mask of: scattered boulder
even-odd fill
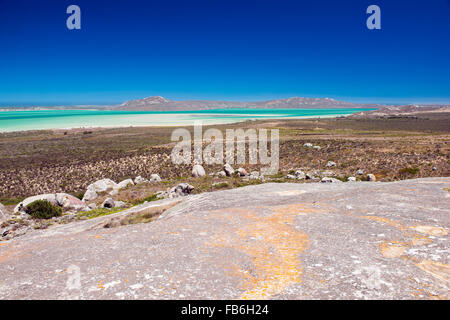
[[[50,203],[54,205],[58,205],[57,199],[56,198],[56,194],[43,194],[34,196],[27,198],[21,202],[15,207],[13,212],[16,213],[25,212],[26,208],[27,205],[35,201],[40,200],[46,200],[50,202]]]
[[[239,175],[240,176],[242,177],[247,175],[247,173],[245,169],[241,167],[237,169],[237,171]]]
[[[313,147],[313,144],[311,143],[306,143],[302,146],[310,148],[311,147]]]
[[[90,185],[87,189],[85,193],[84,194],[82,201],[86,202],[89,201],[96,199],[98,196],[97,192],[96,192],[94,187]]]
[[[192,185],[185,183],[181,183],[174,187],[170,189],[172,197],[184,196],[190,194],[194,188]]]
[[[332,161],[328,161],[326,165],[326,167],[336,167],[336,163]]]
[[[289,174],[285,177],[288,179],[295,179],[296,177],[296,176]]]
[[[185,183],[181,183],[176,186],[171,188],[168,188],[165,192],[161,191],[157,193],[158,197],[163,198],[176,198],[182,196],[186,196],[190,194],[194,188],[192,185]]]
[[[117,184],[113,181],[110,179],[105,178],[97,181],[92,184],[91,184],[95,189],[96,192],[105,192],[114,188]]]
[[[113,199],[112,198],[109,198],[105,199],[101,205],[101,208],[106,208],[110,209],[115,207],[115,203]]]
[[[140,184],[148,182],[148,180],[140,176],[137,176],[134,181],[135,184]]]
[[[75,197],[74,196],[63,193],[59,193],[55,195],[57,200],[58,205],[62,206],[64,212],[65,211],[69,211],[78,212],[86,209],[86,203]]]
[[[295,170],[295,175],[296,179],[297,179],[301,180],[306,178],[306,174],[302,171],[301,170],[297,170],[296,172]]]
[[[347,178],[348,183],[349,182],[356,182],[356,177],[351,177],[353,176]]]
[[[125,202],[121,201],[114,201],[114,208],[127,208],[128,206],[129,205]]]
[[[313,149],[317,150],[321,150],[321,147],[319,146],[313,146]]]
[[[219,171],[221,172],[217,172],[216,175],[219,177],[225,177],[226,176],[226,172],[224,171]]]
[[[306,173],[305,175],[305,179],[308,180],[314,179],[314,175],[310,173]]]
[[[342,183],[342,181],[334,178],[328,177],[323,177],[321,180],[322,183]]]
[[[61,207],[65,211],[72,211],[76,212],[80,211],[85,210],[87,206],[86,203],[71,195],[64,193],[57,193],[53,194],[43,194],[30,197],[27,198],[18,204],[14,209],[14,213],[26,213],[26,207],[31,203],[37,200],[45,200],[49,201],[53,205]]]
[[[357,175],[363,175],[364,174],[364,170],[360,169],[359,168],[356,172]]]
[[[95,199],[98,197],[98,193],[104,192],[111,191],[117,187],[116,183],[110,179],[101,179],[91,184],[87,187],[87,191],[85,193],[82,201],[87,202],[85,201],[90,201]]]
[[[118,194],[119,193],[119,189],[118,188],[114,188],[113,190],[109,192],[110,197],[111,196],[114,196]]]
[[[231,176],[233,175],[235,171],[231,166],[231,165],[227,163],[227,164],[224,165],[223,170],[226,174],[226,176]]]
[[[160,182],[162,180],[158,174],[151,174],[150,178],[150,182]]]
[[[368,174],[367,177],[367,181],[371,181],[372,182],[376,181],[376,178],[374,174]]]
[[[249,179],[259,179],[260,177],[259,172],[257,171],[252,171],[250,174]]]
[[[325,170],[327,171],[324,171],[320,173],[314,173],[317,175],[323,177],[331,176],[335,176],[336,175],[333,171],[329,170]]]
[[[135,184],[132,179],[127,179],[125,180],[124,180],[117,184],[117,189],[124,189],[131,185],[134,185]]]
[[[434,165],[432,168],[432,171],[436,171],[437,169]]]
[[[186,195],[190,194],[194,189],[195,188],[191,185],[186,183],[181,183],[174,187],[177,194],[184,196],[185,195]]]
[[[31,216],[25,212],[20,212],[20,215],[19,215],[22,220],[27,220],[31,219]]]
[[[192,173],[192,177],[201,177],[206,175],[205,169],[201,165],[197,164],[193,166]]]

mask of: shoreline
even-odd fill
[[[62,131],[95,130],[121,128],[165,128],[188,127],[194,126],[194,121],[201,121],[203,125],[218,125],[233,124],[250,121],[251,122],[265,120],[313,120],[328,119],[348,116],[355,113],[349,114],[341,114],[317,116],[300,116],[288,117],[280,115],[275,115],[272,117],[259,117],[253,118],[231,119],[230,120],[224,119],[203,119],[199,120],[191,119],[188,120],[170,123],[161,123],[145,124],[121,125],[117,124],[109,125],[87,126],[56,127],[39,127],[21,130],[4,130],[0,127],[0,134],[15,133],[21,133],[41,131],[53,131],[58,132]]]

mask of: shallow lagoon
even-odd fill
[[[261,119],[276,119],[299,118],[334,117],[372,109],[253,109],[220,109],[185,111],[123,111],[101,110],[40,110],[6,111],[0,112],[0,132],[48,129],[57,129],[103,127],[157,126],[186,126],[193,125],[194,121],[199,120],[204,124],[216,124],[231,123],[248,120]]]

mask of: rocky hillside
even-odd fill
[[[450,178],[427,178],[386,183],[373,182],[294,184],[290,183],[270,183],[146,203],[118,213],[29,233],[2,243],[0,247],[0,299],[367,299],[449,299],[450,268],[448,259]],[[147,216],[136,220],[135,211],[138,207]],[[148,219],[159,215],[157,219],[147,223]]]
[[[359,112],[346,117],[353,118],[368,118],[399,117],[414,117],[419,114],[423,115],[425,114],[429,114],[450,113],[450,105],[406,105],[402,106],[383,106],[376,110]]]

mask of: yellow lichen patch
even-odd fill
[[[222,247],[230,247],[239,251],[250,257],[253,264],[250,271],[236,266],[234,274],[241,277],[241,286],[244,291],[240,297],[242,299],[267,299],[274,295],[281,293],[289,285],[300,282],[302,273],[301,262],[298,255],[310,245],[307,235],[296,230],[292,225],[296,216],[316,211],[300,205],[293,206],[281,206],[272,208],[273,215],[263,216],[255,212],[238,209],[231,209],[229,214],[239,217],[238,228],[234,233],[225,232],[218,234],[211,245]],[[236,216],[236,212],[241,213]]]
[[[395,258],[400,257],[403,253],[403,251],[408,247],[404,244],[399,242],[395,243],[384,241],[380,246],[380,250],[383,256],[389,258]]]
[[[419,246],[428,244],[432,242],[428,237],[424,236],[417,235],[410,242],[412,246]]]
[[[303,204],[292,204],[288,205],[284,205],[275,207],[272,210],[277,213],[283,214],[287,214],[292,215],[292,214],[297,215],[305,215],[319,212],[319,210],[311,208],[306,209],[305,211],[305,205]]]
[[[378,222],[387,224],[399,229],[399,230],[404,231],[407,229],[400,223],[396,221],[388,219],[383,217],[373,216],[359,216],[362,218],[367,219],[372,221],[376,221]]]
[[[401,242],[402,250],[399,246],[400,242],[396,241],[389,241],[395,244],[390,246],[385,242],[380,245],[380,250],[383,256],[392,258],[402,256],[403,251],[409,247],[414,246],[426,245],[433,241],[427,237],[416,232],[420,232],[430,234],[430,232],[438,233],[446,229],[435,227],[424,226],[420,226],[412,227],[408,228],[404,226],[399,222],[385,218],[381,217],[373,216],[359,216],[362,218],[387,224],[396,228],[403,232],[407,236],[411,238],[411,240],[407,242]]]
[[[432,226],[427,226],[419,225],[417,226],[411,227],[412,230],[425,234],[435,236],[444,236],[448,234],[447,230],[445,228]]]
[[[417,267],[430,274],[434,277],[438,279],[447,283],[450,283],[450,266],[445,264],[428,260],[424,260],[421,262],[416,264]]]

